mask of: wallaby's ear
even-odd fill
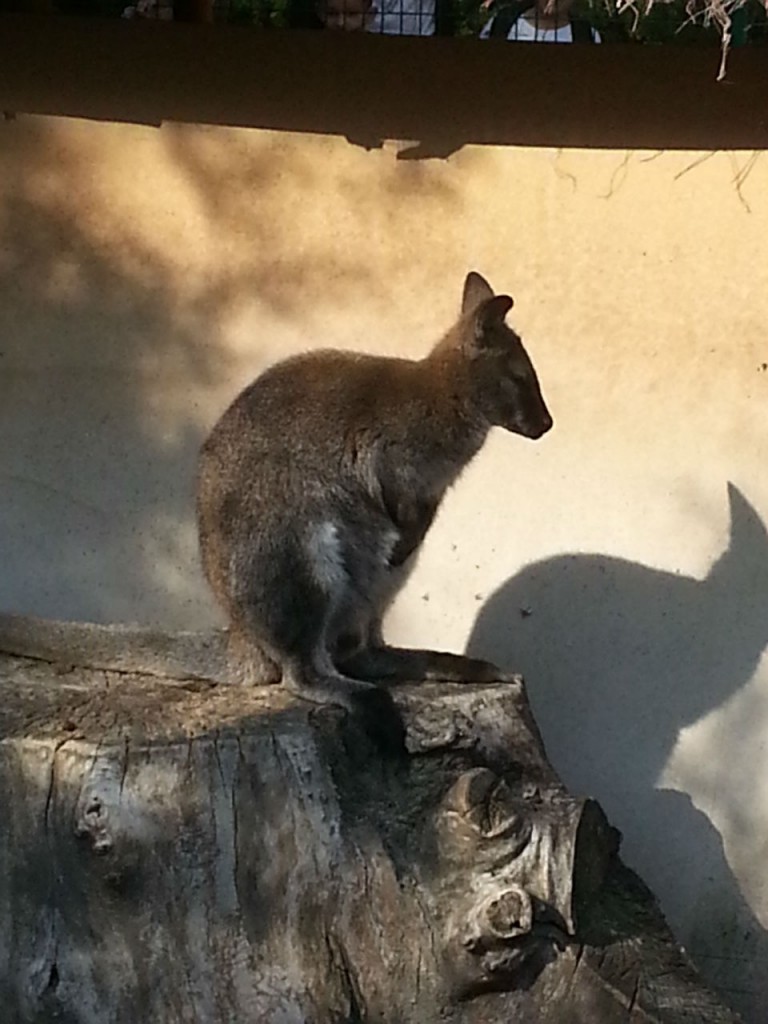
[[[462,315],[474,311],[483,302],[493,297],[494,293],[491,287],[484,277],[475,271],[471,271],[466,278],[464,286],[462,304]]]
[[[481,303],[474,313],[474,337],[476,345],[480,348],[493,343],[494,337],[498,343],[499,336],[497,328],[503,324],[506,315],[513,305],[513,299],[507,295],[497,295]],[[500,337],[507,338],[509,332],[505,332]]]

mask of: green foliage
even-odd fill
[[[290,26],[289,12],[290,0],[226,0],[220,5],[216,5],[215,10],[217,16],[216,20],[237,24],[250,25],[265,28],[285,28]]]
[[[678,44],[720,46],[721,38],[718,27],[704,19],[705,0],[699,0],[697,6],[692,8],[689,0],[656,0],[648,11],[645,0],[638,0],[636,9],[617,14],[615,0],[577,0],[573,10],[574,15],[589,22],[600,34],[604,42],[619,42],[653,44]],[[761,0],[747,0],[746,4],[733,16],[733,45],[768,41],[768,16]],[[466,35],[477,35],[491,15],[474,0],[450,0],[453,15],[445,20],[447,27],[453,29],[443,34]]]
[[[701,18],[692,19],[687,7],[688,0],[672,0],[668,2],[655,2],[647,12],[644,2],[640,0],[637,12],[628,9],[619,15],[609,0],[581,0],[579,7],[580,14],[588,19],[607,41],[623,41],[656,44],[662,43],[673,44],[686,43],[718,46],[721,38],[716,27],[703,25]]]
[[[445,33],[461,36],[477,36],[491,15],[488,10],[481,8],[477,0],[454,0],[453,6],[453,32]]]
[[[600,34],[603,41],[651,44],[686,44],[720,46],[721,38],[719,27],[705,19],[706,6],[713,0],[654,0],[648,10],[648,0],[636,0],[636,8],[616,14],[616,0],[576,0],[573,11],[574,15],[589,22]],[[215,21],[265,28],[320,27],[314,0],[214,0]],[[437,31],[439,35],[476,36],[495,11],[509,3],[519,5],[520,0],[496,0],[492,10],[481,7],[480,0],[437,0]],[[768,16],[763,0],[746,0],[746,4],[733,14],[732,45],[768,44]],[[56,11],[64,13],[119,17],[124,7],[136,0],[52,0]],[[15,10],[24,0],[0,0],[0,10]]]

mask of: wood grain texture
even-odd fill
[[[521,683],[402,687],[395,694],[407,731],[407,754],[383,760],[346,712],[295,701],[278,686],[235,686],[207,681],[193,656],[221,645],[219,638],[8,619],[0,621],[0,999],[11,1024],[159,1022],[273,1022],[277,1024],[481,1022],[730,1024],[738,1019],[709,993],[673,941],[651,895],[616,855],[617,837],[595,803],[570,797],[547,762]]]

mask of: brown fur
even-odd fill
[[[513,300],[494,294],[482,276],[472,273],[466,279],[460,319],[424,360],[414,361],[326,350],[295,357],[271,367],[238,396],[213,429],[201,452],[197,503],[201,551],[206,574],[240,644],[259,650],[280,667],[284,684],[305,698],[381,713],[387,699],[374,684],[408,679],[485,680],[500,677],[500,671],[488,663],[449,654],[391,648],[381,638],[381,616],[402,582],[447,490],[481,446],[492,425],[536,440],[552,426],[534,370],[518,336],[503,322]]]

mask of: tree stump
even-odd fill
[[[568,795],[547,760],[521,681],[488,685],[403,687],[393,692],[407,731],[405,755],[384,758],[345,711],[296,701],[279,686],[228,686],[225,634],[177,634],[6,617],[0,619],[0,973],[1,1018],[15,1024],[252,1024],[437,1024],[557,1024],[633,1022],[724,1024],[738,1019],[707,990],[675,944],[651,895],[617,857],[618,837],[595,802]]]

